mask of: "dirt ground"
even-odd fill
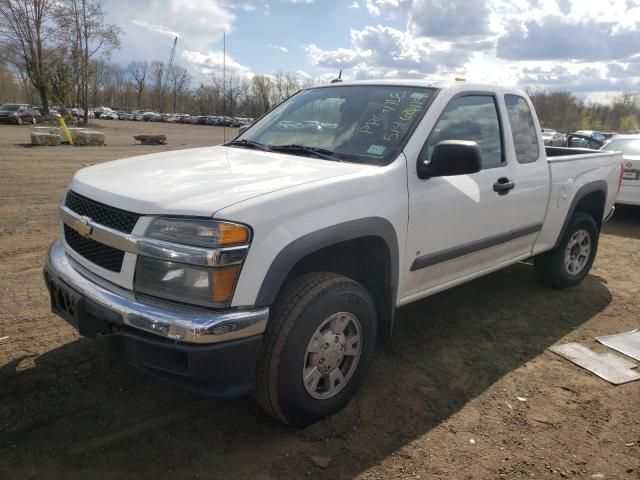
[[[413,479],[576,478],[640,479],[640,381],[615,387],[545,350],[555,343],[578,341],[602,353],[607,350],[592,340],[595,335],[623,332],[640,327],[640,209],[620,209],[604,230],[595,266],[583,285],[561,292],[539,286],[530,265],[520,264],[398,310],[393,344],[378,349],[363,389],[343,412],[301,431],[282,426],[262,412],[251,397],[223,402],[193,395],[159,383],[106,356],[92,340],[81,338],[61,319],[51,314],[41,272],[47,247],[57,237],[57,205],[72,174],[83,165],[150,152],[221,143],[222,129],[203,126],[97,121],[109,144],[104,147],[27,147],[28,127],[0,126],[0,337],[9,337],[0,341],[0,479],[186,479],[409,478]],[[132,136],[139,133],[165,133],[170,145],[155,147],[135,145]]]

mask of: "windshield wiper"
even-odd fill
[[[286,152],[290,151],[295,152],[303,152],[314,155],[320,158],[340,162],[344,161],[332,155],[335,153],[330,150],[322,148],[310,147],[298,144],[289,144],[287,145],[280,145],[270,147],[274,151]]]
[[[268,152],[274,151],[270,147],[254,141],[245,139],[239,140],[234,140],[225,144],[225,146],[238,146],[248,148],[252,148],[264,151],[270,151]]]

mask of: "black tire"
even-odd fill
[[[272,416],[290,425],[303,427],[311,424],[342,409],[356,392],[363,381],[374,349],[377,326],[377,321],[375,305],[370,295],[362,285],[346,277],[332,273],[314,272],[297,277],[283,287],[272,309],[272,315],[267,325],[261,357],[258,364],[256,383],[256,398],[260,405]],[[351,376],[333,396],[323,399],[317,399],[310,395],[303,381],[303,373],[307,356],[307,347],[319,327],[329,318],[339,312],[346,312],[356,317],[359,323],[361,337],[360,354]]]
[[[539,278],[545,284],[551,287],[559,289],[575,286],[582,282],[589,272],[595,259],[597,251],[599,235],[599,230],[597,224],[592,216],[583,212],[576,212],[573,216],[567,229],[559,245],[554,249],[540,255],[535,258],[535,268]],[[565,265],[565,252],[571,239],[580,230],[587,232],[591,246],[589,255],[582,269],[575,273],[570,272]]]

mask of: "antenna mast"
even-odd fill
[[[226,32],[223,32],[223,93],[223,117],[226,117]],[[226,118],[223,118],[223,143],[226,143]]]

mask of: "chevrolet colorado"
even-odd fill
[[[75,326],[82,335],[96,338],[113,353],[155,377],[211,395],[234,396],[254,391],[260,404],[273,416],[291,425],[305,426],[344,407],[363,381],[376,341],[390,336],[396,308],[531,257],[540,279],[559,289],[579,284],[588,273],[595,258],[601,224],[612,214],[622,175],[622,158],[620,153],[544,146],[539,124],[530,100],[521,90],[464,83],[410,81],[334,83],[304,90],[283,102],[226,145],[153,154],[86,167],[75,174],[60,206],[60,239],[51,245],[44,272],[53,311]]]

